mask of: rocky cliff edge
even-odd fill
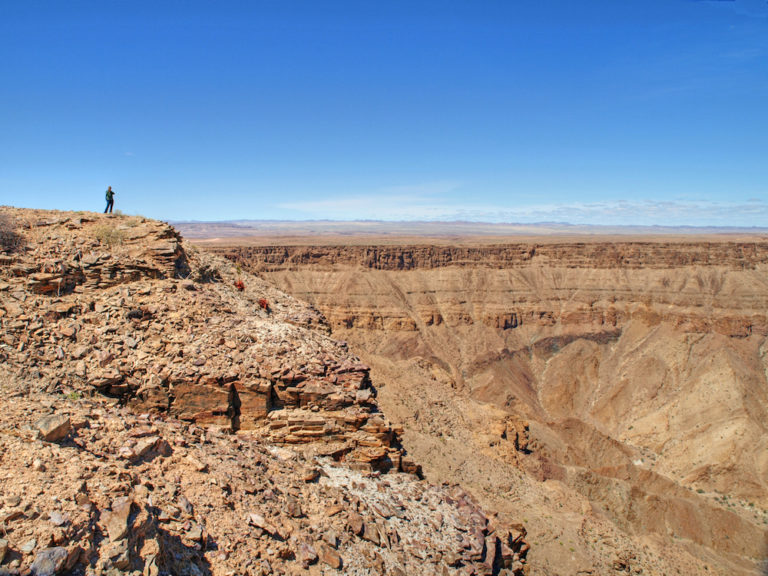
[[[344,343],[331,339],[323,315],[223,259],[191,249],[170,225],[140,217],[25,210],[0,207],[0,385],[0,457],[3,492],[0,504],[0,574],[328,574],[523,574],[526,546],[523,527],[498,527],[460,486],[431,486],[418,479],[419,467],[405,456],[398,433],[379,410],[368,370]]]

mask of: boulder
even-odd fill
[[[128,497],[121,497],[115,499],[112,503],[110,511],[105,512],[102,516],[102,520],[111,541],[115,542],[123,539],[128,535],[130,511],[131,511],[132,500]]]
[[[65,570],[67,561],[69,554],[67,549],[63,547],[56,547],[52,548],[47,548],[38,552],[30,568],[31,572],[33,576],[54,576]]]
[[[42,418],[34,424],[34,428],[38,431],[40,439],[49,442],[56,442],[65,438],[71,429],[71,425],[70,418],[66,416],[53,414]]]

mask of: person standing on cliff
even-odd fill
[[[114,203],[114,196],[115,194],[109,185],[106,194],[106,199],[107,203],[106,207],[104,211],[105,215],[108,211],[111,215]]]

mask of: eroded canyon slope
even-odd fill
[[[419,466],[403,449],[400,430],[381,412],[367,367],[346,344],[329,336],[329,327],[318,311],[221,258],[190,248],[170,225],[140,217],[1,208],[0,222],[0,574],[178,575],[367,574],[523,574],[528,546],[523,528],[486,514],[473,496],[456,483],[435,485],[418,478]]]
[[[379,244],[348,239],[313,246],[311,239],[294,239],[281,245],[260,241],[212,248],[322,311],[337,338],[345,340],[369,364],[381,407],[405,431],[404,443],[430,479],[459,482],[470,487],[488,508],[508,520],[523,515],[532,546],[529,563],[536,574],[761,574],[765,568],[768,495],[768,275],[768,238],[684,237],[655,238],[509,239],[495,244],[397,241],[389,237]]]

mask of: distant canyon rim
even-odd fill
[[[252,235],[247,228],[228,232],[192,223],[177,227],[201,247],[222,254],[290,294],[315,306],[328,320],[334,337],[345,341],[369,365],[381,408],[394,423],[404,428],[404,446],[432,482],[459,482],[503,520],[523,522],[529,531],[531,569],[538,574],[583,574],[622,573],[622,564],[601,565],[610,548],[627,550],[626,572],[644,564],[635,557],[657,556],[664,574],[762,574],[765,569],[768,489],[768,235],[750,232],[683,234],[565,234],[451,235],[436,229],[421,237],[410,229],[372,235],[333,231],[315,235],[304,228]]]

